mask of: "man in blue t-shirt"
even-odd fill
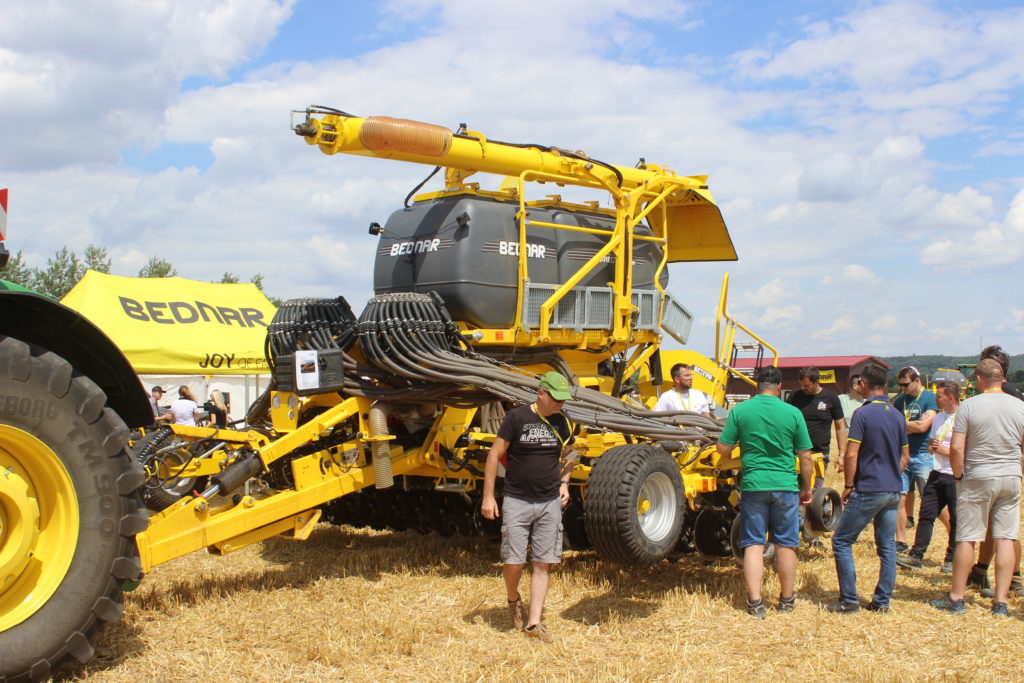
[[[901,392],[893,402],[893,406],[902,413],[905,419],[909,444],[910,460],[902,476],[902,498],[897,520],[896,535],[897,552],[903,553],[908,551],[905,529],[913,524],[914,492],[922,493],[934,463],[934,458],[928,451],[928,437],[933,419],[938,412],[938,407],[934,393],[924,388],[918,370],[912,366],[906,366],[897,372],[897,383]]]
[[[886,392],[886,372],[880,367],[868,366],[861,375],[867,396],[865,403],[854,412],[849,432],[843,470],[845,486],[842,496],[845,507],[832,540],[840,591],[839,598],[825,607],[827,611],[838,613],[852,613],[860,610],[852,548],[860,533],[871,521],[874,525],[875,541],[880,563],[879,577],[871,602],[865,607],[871,611],[887,612],[896,577],[896,550],[894,541],[897,510],[900,506],[901,474],[909,459],[908,440],[903,415],[889,403]]]

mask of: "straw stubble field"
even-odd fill
[[[496,546],[481,539],[455,539],[321,525],[307,542],[273,539],[224,558],[198,553],[159,566],[126,601],[124,619],[100,633],[96,657],[87,667],[66,672],[67,677],[91,681],[216,679],[277,681],[338,680],[732,680],[1017,680],[1021,678],[1018,650],[1024,636],[1024,605],[1011,597],[1011,619],[993,620],[986,600],[971,592],[967,616],[942,615],[925,603],[948,588],[948,576],[938,573],[946,532],[939,524],[924,568],[912,574],[900,570],[890,614],[831,615],[819,607],[836,596],[837,583],[830,549],[801,550],[798,609],[789,615],[771,611],[764,622],[745,615],[740,570],[731,560],[710,560],[694,555],[640,570],[603,563],[591,552],[569,552],[553,578],[545,619],[558,642],[547,646],[509,630]],[[861,597],[869,596],[878,571],[870,527],[855,548]],[[779,581],[769,572],[764,594],[774,606]]]

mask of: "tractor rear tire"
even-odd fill
[[[118,621],[123,610],[122,587],[125,581],[141,579],[141,568],[134,536],[149,524],[138,490],[145,475],[124,448],[130,433],[121,418],[106,405],[106,395],[93,381],[76,373],[69,363],[57,355],[6,336],[0,339],[0,483],[0,680],[41,680],[50,677],[53,667],[70,655],[82,663],[93,657],[92,638],[102,621]]]
[[[643,444],[627,444],[612,448],[597,458],[586,486],[584,520],[587,536],[600,558],[630,564],[649,565],[664,559],[673,551],[680,537],[686,509],[681,476],[678,465],[672,457],[662,449]]]

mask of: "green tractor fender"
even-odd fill
[[[0,337],[13,337],[33,346],[48,350],[62,357],[79,373],[88,377],[105,392],[108,404],[131,429],[151,424],[153,417],[146,392],[134,370],[120,349],[95,325],[77,312],[49,298],[0,281]]]

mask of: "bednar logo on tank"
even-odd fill
[[[391,256],[410,255],[435,252],[449,248],[454,243],[453,240],[437,238],[396,242],[389,246],[385,245],[378,249],[378,254]]]
[[[520,255],[520,243],[517,241],[498,241],[494,242],[485,242],[481,249],[482,253],[498,253],[499,255],[516,256]],[[550,253],[551,257],[556,257],[553,248],[542,244],[526,243],[526,254],[528,258],[548,258]]]
[[[691,368],[693,372],[710,381],[714,381],[712,374],[700,366],[695,365]]]
[[[162,324],[190,324],[200,322],[213,322],[224,325],[236,324],[241,327],[267,326],[263,312],[254,308],[235,308],[223,306],[216,306],[200,301],[187,302],[181,301],[139,301],[123,296],[118,297],[124,313],[129,317],[144,322],[154,322]]]

